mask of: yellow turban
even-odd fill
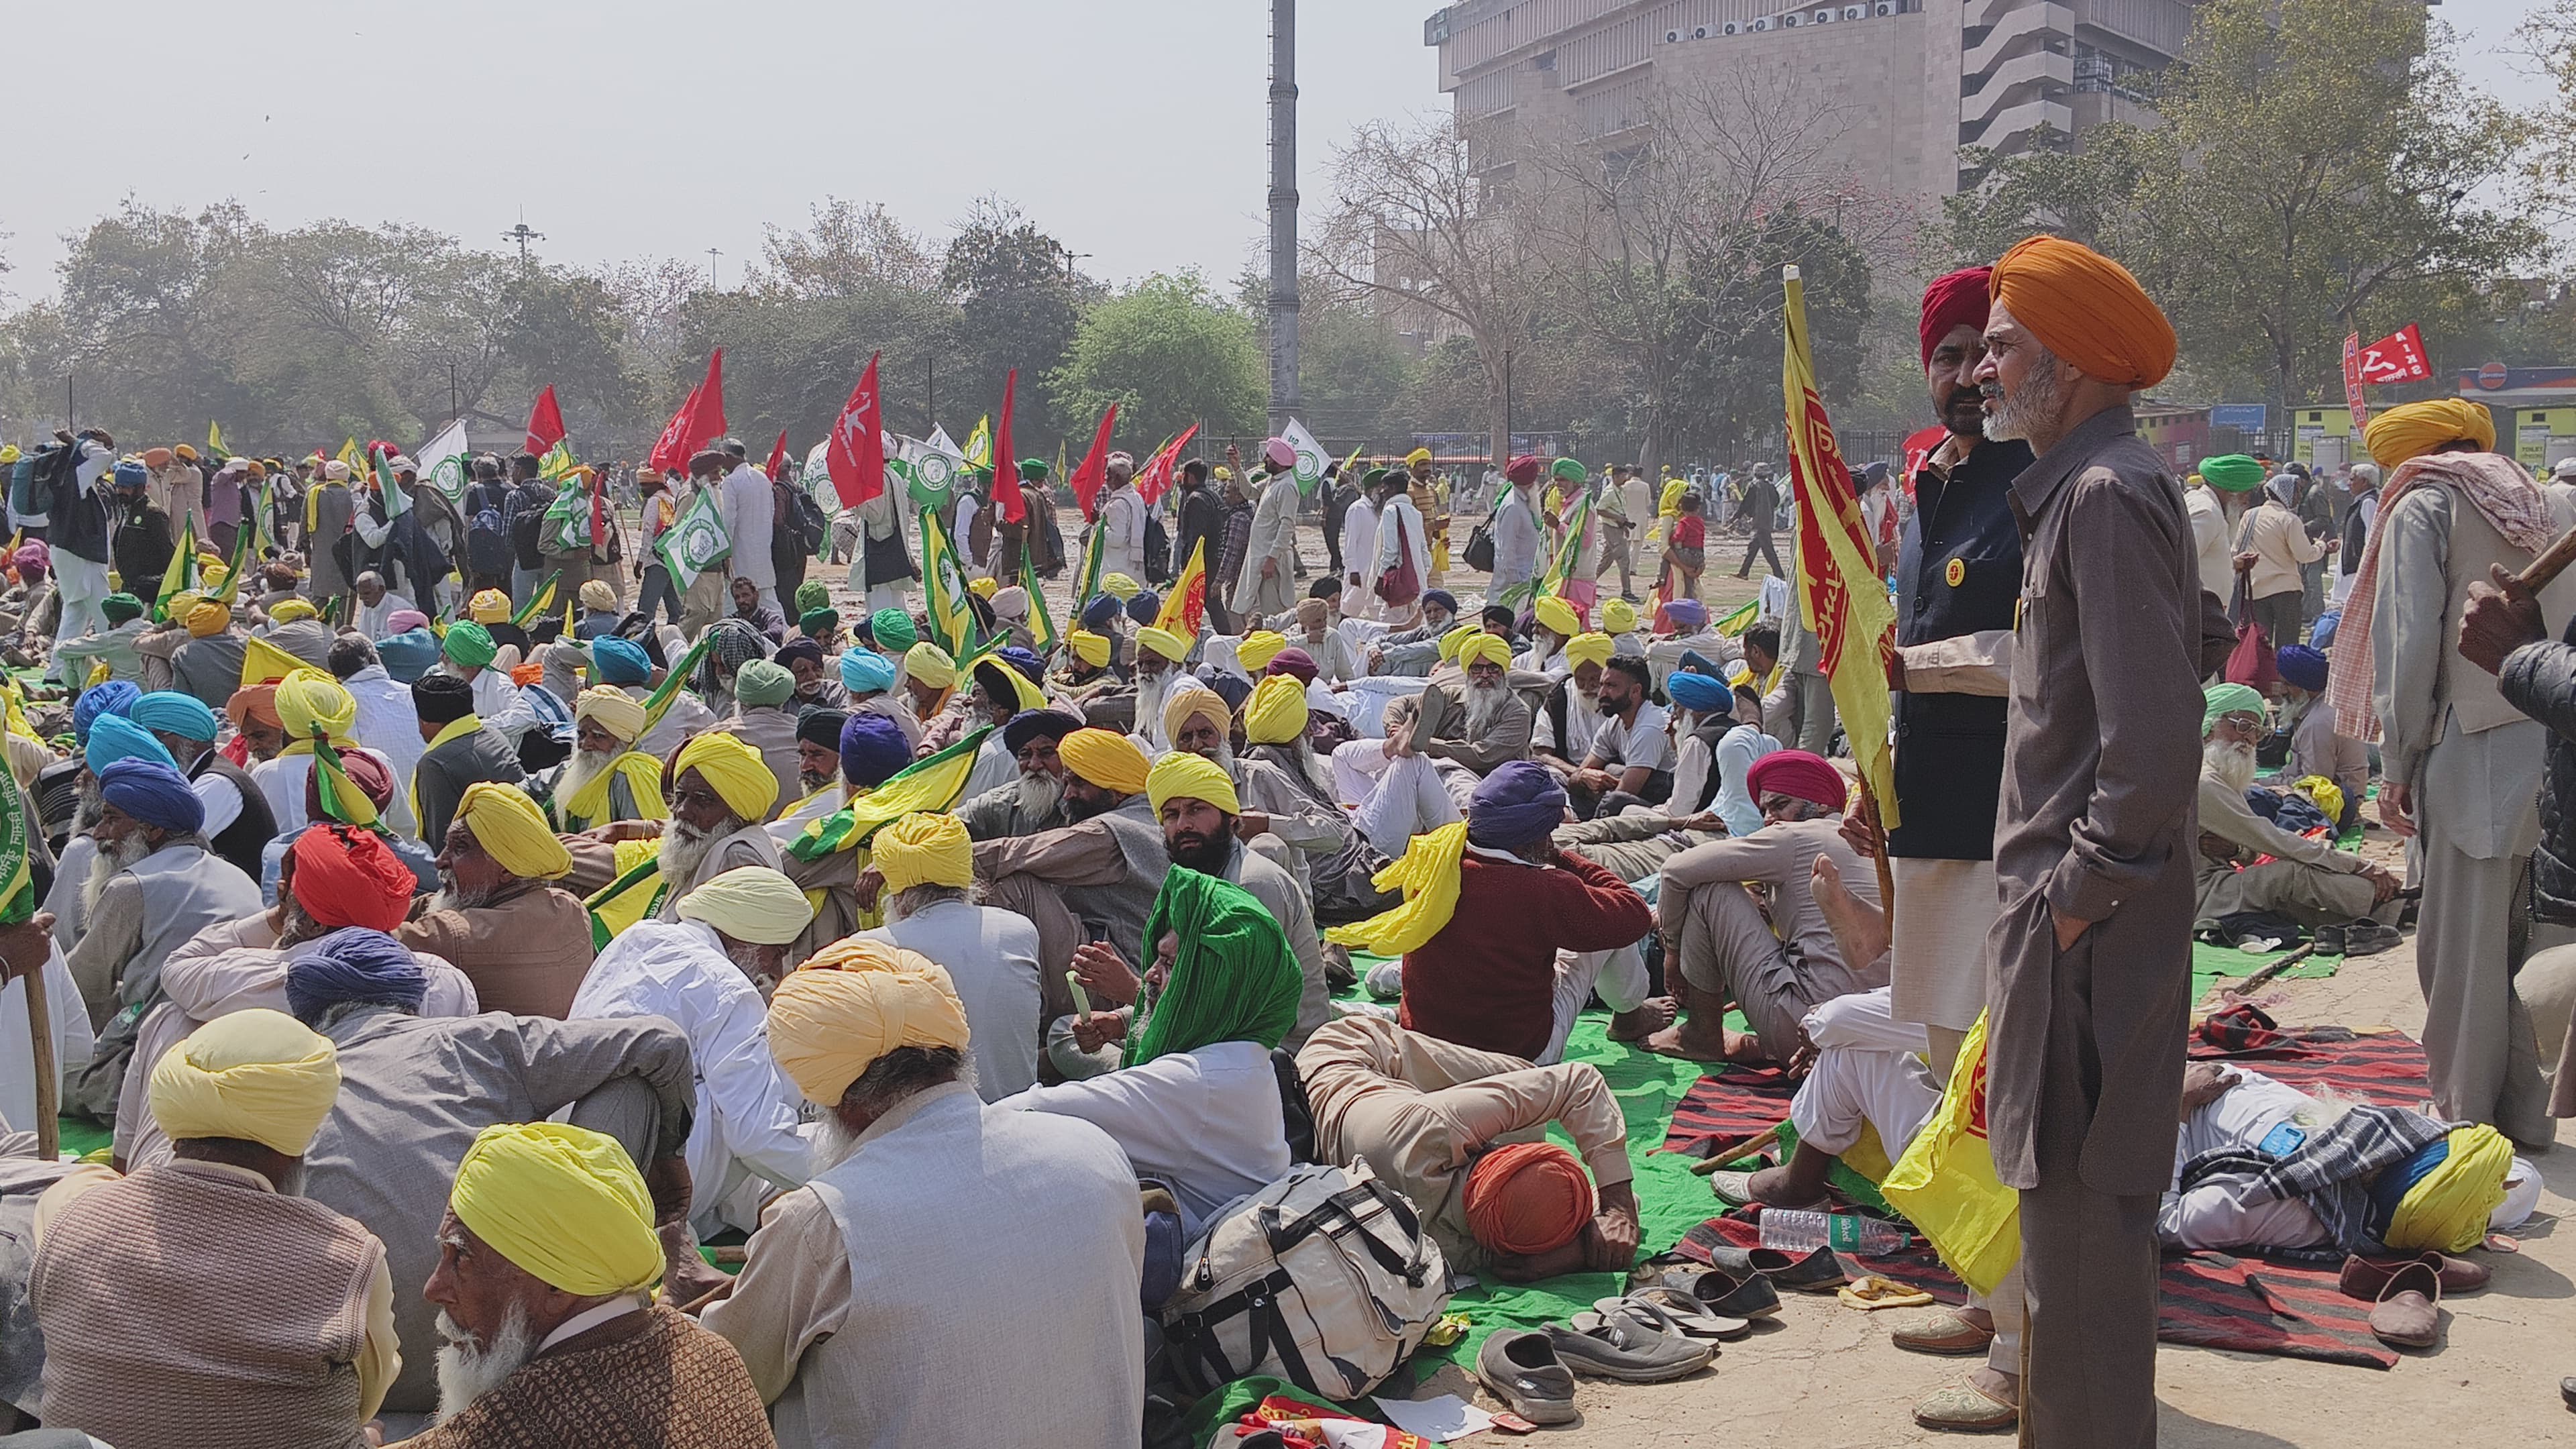
[[[319,612],[313,603],[301,598],[291,598],[281,601],[267,611],[272,623],[281,624],[316,618]]]
[[[779,794],[778,777],[770,770],[760,750],[736,736],[718,731],[707,731],[692,737],[679,753],[671,773],[675,785],[681,775],[694,768],[722,798],[730,811],[742,820],[754,822],[766,820]]]
[[[1458,625],[1443,635],[1439,642],[1439,656],[1444,661],[1455,661],[1467,640],[1485,632],[1480,622]]]
[[[223,604],[212,602],[202,602],[189,609],[184,617],[190,636],[199,638],[210,637],[224,632],[231,620],[231,610]]]
[[[2504,1181],[2513,1159],[2510,1143],[2490,1125],[2453,1128],[2448,1137],[2448,1156],[2404,1194],[2391,1216],[2384,1240],[2389,1248],[2403,1252],[2435,1250],[2453,1254],[2465,1253],[2483,1242],[2492,1213],[2505,1199]]]
[[[979,676],[987,670],[998,670],[1006,679],[1016,710],[1025,711],[1045,708],[1048,703],[1043,692],[1015,667],[997,657],[988,656],[973,667]]]
[[[900,891],[923,884],[962,889],[972,884],[974,869],[972,843],[964,823],[954,815],[917,812],[894,821],[876,834],[871,842],[872,862],[883,876],[888,890]]]
[[[1601,632],[1614,636],[1635,632],[1640,622],[1635,606],[1623,599],[1614,598],[1603,601],[1600,610]]]
[[[1586,663],[1605,664],[1614,652],[1613,641],[1607,633],[1588,632],[1577,635],[1566,643],[1563,654],[1571,666],[1579,666]]]
[[[675,910],[682,919],[700,922],[733,939],[763,945],[787,945],[803,931],[815,913],[802,891],[778,870],[765,866],[751,865],[731,868],[716,875],[681,898]]]
[[[584,582],[577,593],[581,607],[587,610],[606,612],[615,610],[618,601],[615,589],[606,581],[594,578]]]
[[[2389,470],[2450,443],[2464,440],[2476,443],[2480,451],[2493,451],[2497,436],[2492,413],[2484,405],[2460,398],[2446,398],[2399,405],[2371,419],[2364,429],[2364,443],[2377,465]]]
[[[186,589],[174,594],[166,601],[165,618],[182,621],[201,603],[206,601],[206,592],[196,589]]]
[[[1426,447],[1418,447],[1407,455],[1404,461],[1408,468],[1416,465],[1433,461],[1433,453]]]
[[[1145,790],[1151,765],[1130,735],[1097,728],[1086,728],[1068,733],[1058,743],[1059,757],[1066,767],[1090,784],[1120,795],[1134,795]]]
[[[1128,575],[1114,572],[1106,575],[1100,582],[1101,590],[1123,603],[1133,598],[1142,591],[1137,581]]]
[[[1561,599],[1550,595],[1536,600],[1533,605],[1535,623],[1567,638],[1581,632],[1581,624],[1573,608]]]
[[[498,589],[484,589],[474,594],[468,602],[468,617],[473,622],[487,625],[507,621],[511,616],[512,610],[509,597]]]
[[[1169,799],[1190,798],[1206,801],[1228,815],[1239,815],[1242,808],[1233,783],[1224,768],[1198,754],[1175,750],[1155,762],[1148,777],[1147,791],[1152,808],[1158,816]]]
[[[280,1011],[253,1007],[219,1016],[165,1052],[153,1068],[148,1083],[148,1101],[161,1130],[172,1139],[225,1138],[253,1141],[290,1157],[301,1157],[334,1104],[340,1080],[333,1043]]]
[[[576,698],[575,721],[594,720],[621,742],[634,743],[648,726],[648,713],[643,704],[614,686],[596,686],[581,691]]]
[[[926,642],[913,644],[903,655],[901,672],[904,676],[934,688],[949,688],[955,686],[958,669],[953,658],[939,646]]]
[[[1462,669],[1481,663],[1490,663],[1500,667],[1509,668],[1511,658],[1508,645],[1500,637],[1478,630],[1474,636],[1463,641],[1457,655],[1457,662]]]
[[[901,1047],[966,1049],[971,1038],[966,1017],[946,969],[918,954],[883,943],[850,937],[827,946],[781,982],[771,1000],[767,1024],[771,1055],[807,1098],[824,1107],[836,1106],[850,1087],[873,1063]]]
[[[582,1297],[638,1293],[660,1280],[664,1262],[650,1195],[636,1167],[615,1138],[560,1122],[496,1125],[482,1130],[458,1166],[449,1204],[458,1221],[510,1261],[554,1288]]]
[[[1177,634],[1154,626],[1144,626],[1136,631],[1136,640],[1139,646],[1150,650],[1176,664],[1186,659],[1190,645]]]
[[[1237,660],[1247,672],[1262,670],[1287,646],[1286,637],[1274,631],[1263,630],[1250,633],[1242,639],[1237,648]]]
[[[1304,687],[1291,675],[1271,675],[1262,679],[1245,703],[1243,717],[1248,742],[1254,744],[1286,744],[1302,736],[1308,724],[1309,708]]]
[[[1067,641],[1076,656],[1094,668],[1107,667],[1111,656],[1111,642],[1107,637],[1078,628],[1068,634]]]
[[[571,858],[534,801],[519,786],[486,781],[469,785],[455,812],[486,852],[510,874],[527,879],[558,879],[571,869]]]
[[[274,703],[282,725],[291,742],[302,743],[309,754],[312,740],[319,733],[336,748],[355,748],[351,735],[357,716],[357,703],[347,688],[327,672],[301,666],[279,683]]]
[[[1232,712],[1219,695],[1192,679],[1184,679],[1167,695],[1162,712],[1164,735],[1167,740],[1177,740],[1184,726],[1193,718],[1204,716],[1214,720],[1222,735],[1231,723]]]
[[[2134,390],[2155,386],[2173,369],[2178,343],[2170,322],[2125,267],[2075,242],[2043,234],[2017,243],[1994,265],[1988,283],[1989,300],[2000,304],[2043,346],[2090,377]]]
[[[988,601],[999,591],[999,584],[997,580],[988,576],[974,579],[968,583],[968,590],[977,597]]]
[[[225,562],[200,554],[199,580],[206,589],[220,589],[229,575],[229,570]]]

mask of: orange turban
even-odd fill
[[[1487,1152],[1470,1171],[1465,1185],[1464,1204],[1470,1232],[1478,1243],[1499,1254],[1528,1255],[1551,1251],[1573,1241],[1596,1211],[1594,1189],[1580,1162],[1563,1147],[1544,1142],[1510,1144]]]
[[[2171,324],[2125,267],[2077,243],[2044,234],[2017,243],[1995,265],[1988,283],[1990,301],[1999,303],[2051,352],[2093,378],[2137,390],[2161,383],[2174,366],[2178,344]]]

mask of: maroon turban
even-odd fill
[[[1300,647],[1290,646],[1283,649],[1270,660],[1266,668],[1266,674],[1294,676],[1300,684],[1312,684],[1319,673],[1318,666],[1309,653]]]
[[[1766,794],[1775,793],[1816,803],[1831,811],[1841,811],[1845,806],[1848,788],[1842,774],[1825,759],[1806,751],[1778,750],[1757,760],[1747,773],[1747,786],[1757,802]]]
[[[383,762],[371,752],[348,750],[337,752],[343,771],[380,813],[388,808],[393,795],[393,783],[389,772]],[[319,822],[328,818],[320,803],[319,790],[319,769],[307,772],[304,800],[308,820]]]
[[[1534,455],[1522,455],[1511,460],[1505,470],[1506,480],[1517,485],[1526,485],[1537,480],[1542,467],[1541,460]]]
[[[1925,289],[1921,305],[1920,334],[1922,361],[1927,368],[1938,343],[1953,327],[1964,324],[1982,331],[1988,321],[1990,308],[1989,287],[1991,268],[1981,266],[1955,271],[1932,281]]]

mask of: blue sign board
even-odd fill
[[[2253,403],[2249,404],[2213,404],[2209,411],[2210,426],[2233,428],[2243,432],[2260,432],[2265,430],[2268,416],[2267,404]]]

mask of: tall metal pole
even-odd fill
[[[1296,180],[1296,0],[1272,0],[1271,166],[1270,209],[1271,290],[1269,304],[1271,379],[1269,421],[1272,436],[1283,434],[1289,420],[1302,411],[1299,376],[1298,195]]]

